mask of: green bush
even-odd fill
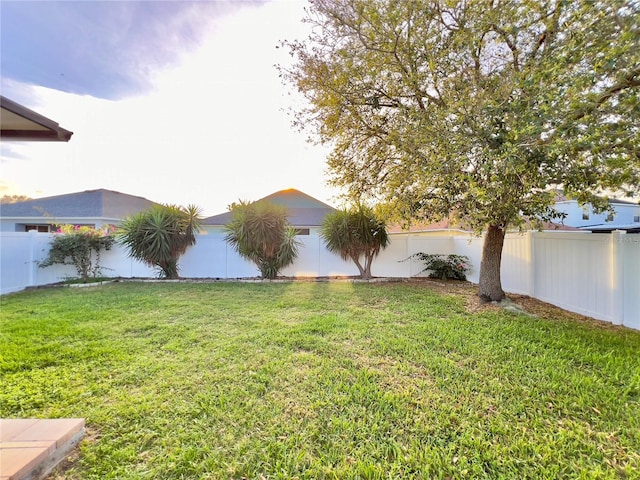
[[[373,259],[384,249],[389,245],[390,241],[384,220],[377,215],[372,208],[362,204],[357,204],[348,209],[338,210],[327,215],[323,221],[320,234],[324,241],[328,250],[339,255],[345,261],[351,259],[357,267],[361,278],[366,279],[372,278],[371,267]]]
[[[86,226],[62,225],[53,236],[47,258],[39,263],[39,267],[44,268],[54,264],[73,265],[79,277],[85,284],[91,277],[96,278],[101,274],[100,259],[100,251],[105,250],[110,250],[114,242],[114,227],[110,225],[99,229]]]
[[[427,254],[419,252],[408,258],[416,258],[422,261],[425,267],[420,273],[427,271],[431,272],[427,275],[431,278],[463,280],[466,280],[466,275],[470,269],[470,262],[468,257],[454,254],[447,255],[439,254]]]
[[[255,263],[260,271],[262,278],[269,279],[276,278],[280,270],[292,264],[297,256],[300,242],[295,239],[296,232],[287,219],[288,212],[284,206],[262,200],[255,202],[241,201],[230,206],[232,217],[231,221],[225,226],[225,239],[228,244],[243,257]]]
[[[121,225],[117,233],[119,242],[129,250],[129,256],[159,270],[159,277],[171,279],[179,278],[178,262],[181,255],[185,253],[188,248],[196,243],[196,235],[199,231],[201,220],[199,207],[192,205],[185,207],[168,204],[163,205],[155,205],[149,209],[128,216]]]

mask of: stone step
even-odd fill
[[[0,480],[41,480],[75,447],[84,434],[85,419],[80,418],[69,419],[0,419]]]

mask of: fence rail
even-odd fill
[[[640,235],[628,235],[623,232],[609,234],[591,234],[583,232],[528,232],[524,234],[508,234],[505,240],[502,262],[502,282],[504,291],[527,295],[587,316],[640,330]],[[471,282],[478,283],[483,238],[462,235],[446,235],[427,232],[391,235],[391,243],[373,263],[372,272],[373,276],[406,278],[416,276],[422,269],[421,262],[408,258],[416,252],[465,255],[470,258],[472,269],[468,277]],[[53,283],[76,275],[73,267],[57,265],[40,269],[37,263],[46,257],[52,235],[34,232],[24,233],[0,232],[0,293],[5,294],[21,290],[27,287]],[[180,259],[180,272],[183,277],[223,279],[251,277],[259,275],[256,267],[239,256],[224,240],[223,235],[198,235],[196,244]],[[295,277],[353,276],[358,274],[357,267],[327,251],[319,236],[300,237],[303,244],[294,264],[282,271],[283,275]],[[129,257],[123,247],[117,245],[101,255],[101,263],[107,276],[122,277],[156,277],[153,269]]]

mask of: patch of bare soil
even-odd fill
[[[427,278],[413,278],[408,282],[418,284],[436,291],[447,296],[447,294],[463,297],[465,301],[466,308],[469,313],[473,313],[491,310],[500,310],[500,305],[495,303],[488,303],[482,304],[477,293],[477,286],[466,281],[448,280],[443,280]]]
[[[85,427],[85,432],[84,436],[80,442],[49,474],[46,478],[48,480],[61,480],[68,478],[66,474],[79,460],[80,453],[79,450],[80,445],[88,443],[92,443],[96,442],[100,435],[94,430],[89,427]]]
[[[464,298],[467,311],[473,313],[509,308],[539,318],[550,320],[572,320],[587,323],[593,326],[616,329],[620,327],[582,315],[565,310],[561,308],[525,295],[513,294],[507,294],[507,300],[501,303],[488,303],[482,304],[478,295],[477,285],[468,282],[451,280],[421,279],[411,279],[410,282],[415,282],[444,294],[452,294]]]

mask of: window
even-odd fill
[[[633,218],[633,222],[636,223],[640,223],[640,215],[635,215]]]
[[[307,237],[310,233],[310,229],[308,228],[296,228],[295,231],[295,235],[307,235]]]
[[[606,222],[611,222],[613,221],[615,216],[614,215],[613,213],[610,213],[607,215]]]
[[[583,209],[582,214],[582,220],[589,220],[589,210],[587,209]]]
[[[28,225],[24,225],[24,231],[27,232],[32,231],[36,231],[40,233],[46,233],[50,232],[50,225],[34,225],[26,224]]]

